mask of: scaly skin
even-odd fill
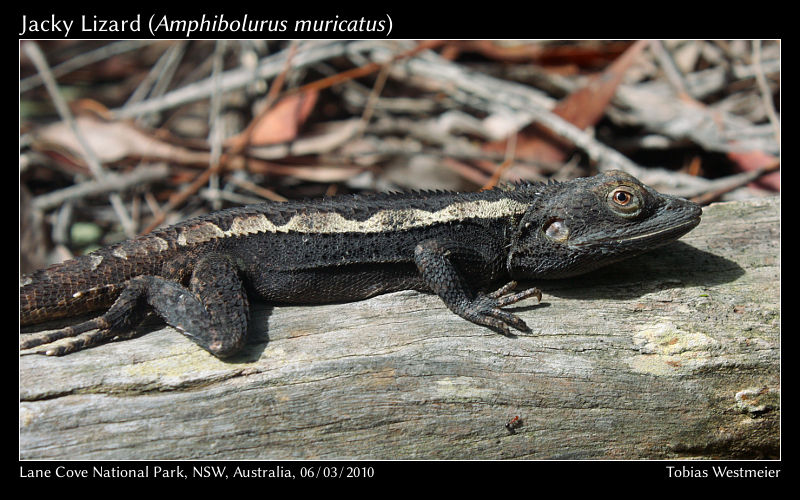
[[[699,223],[701,209],[689,201],[661,194],[620,171],[561,183],[521,184],[475,193],[425,192],[340,197],[308,202],[270,203],[225,210],[189,220],[22,277],[20,291],[20,321],[23,326],[100,310],[106,312],[92,320],[50,332],[24,336],[21,346],[24,350],[69,337],[68,342],[36,352],[59,355],[86,348],[130,330],[148,309],[213,354],[222,358],[236,353],[243,344],[248,321],[248,296],[269,302],[302,304],[357,300],[397,290],[414,289],[436,293],[451,310],[463,318],[507,335],[511,328],[527,331],[525,321],[501,308],[530,297],[542,298],[536,287],[513,293],[517,279],[541,279],[573,276],[636,255],[679,238]],[[507,283],[493,292],[488,286]]]

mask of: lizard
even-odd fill
[[[271,304],[308,304],[355,301],[390,292],[408,289],[435,293],[458,316],[510,337],[512,328],[526,333],[531,330],[519,316],[503,308],[531,297],[541,300],[542,294],[536,286],[516,292],[518,280],[564,278],[582,274],[674,241],[699,224],[702,208],[688,200],[660,193],[622,171],[613,171],[567,181],[517,182],[477,192],[425,191],[346,195],[306,201],[272,202],[225,209],[180,222],[34,272],[20,278],[20,325],[25,326],[102,311],[98,317],[54,330],[23,334],[19,348],[26,350],[66,339],[34,353],[63,356],[129,333],[150,311],[213,355],[224,359],[242,350],[249,322],[249,302],[253,297]]]

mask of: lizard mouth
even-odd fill
[[[653,231],[642,233],[620,238],[611,238],[601,241],[606,242],[626,243],[640,241],[640,240],[647,241],[672,240],[677,238],[688,232],[700,223],[700,217],[699,216],[685,222],[665,228],[660,228]]]
[[[583,247],[600,244],[607,244],[636,247],[647,247],[656,246],[678,239],[698,225],[701,221],[702,211],[701,207],[684,199],[664,195],[660,195],[666,199],[666,203],[651,217],[652,224],[643,224],[640,230],[627,234],[620,234],[594,239],[589,238],[583,241],[574,242],[573,245],[577,247]],[[671,225],[659,224],[658,221],[664,219],[673,221]]]

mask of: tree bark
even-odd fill
[[[780,199],[715,204],[705,209],[701,224],[679,242],[579,278],[536,283],[545,293],[541,304],[526,302],[515,309],[533,330],[509,339],[454,316],[436,296],[406,291],[354,303],[306,307],[274,307],[256,304],[247,349],[233,360],[219,361],[170,328],[151,325],[148,333],[59,358],[31,355],[20,357],[20,459],[561,459],[777,458],[780,452]],[[510,431],[505,424],[518,415],[521,425]]]

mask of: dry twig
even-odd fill
[[[59,91],[56,81],[50,70],[45,57],[35,42],[28,41],[23,44],[23,49],[35,65],[62,120],[67,123],[82,147],[85,160],[95,178],[102,181],[106,178],[106,173],[86,140],[78,128],[66,102]],[[126,235],[132,238],[135,234],[135,229],[132,221],[126,209],[119,193],[110,193],[109,198],[116,214]]]

